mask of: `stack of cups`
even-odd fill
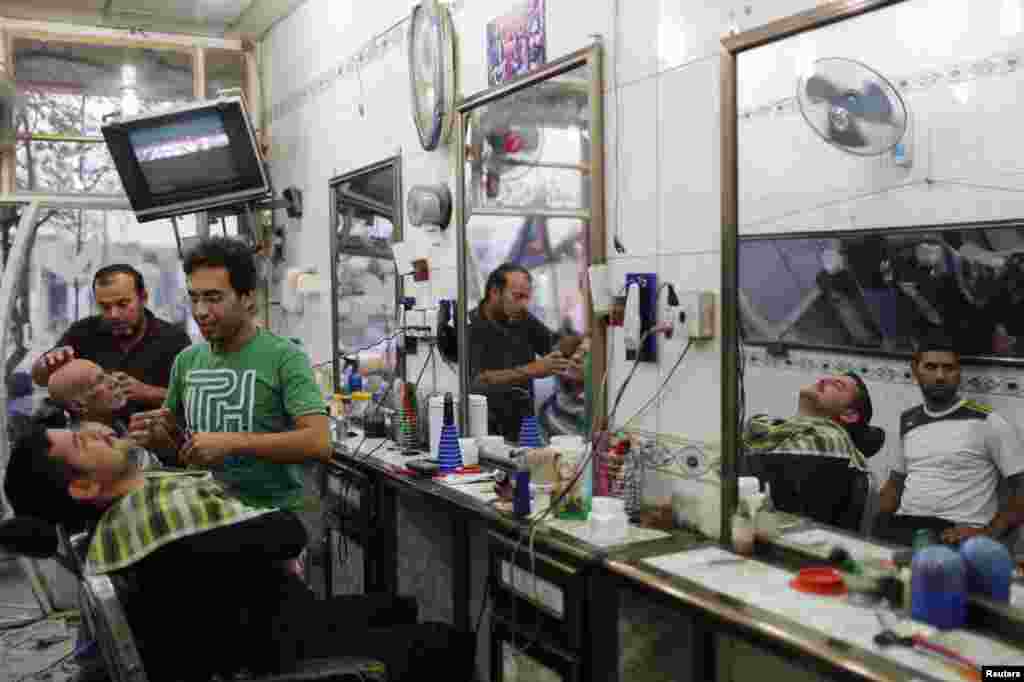
[[[539,427],[536,416],[531,415],[523,416],[519,437],[519,446],[525,448],[533,448],[544,447],[540,435]]]
[[[404,451],[416,450],[418,438],[417,425],[417,416],[414,409],[406,408],[401,409],[400,436],[399,444]]]
[[[457,470],[462,466],[462,460],[457,428],[452,424],[442,426],[438,448],[438,459],[441,471],[450,472]]]

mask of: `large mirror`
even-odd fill
[[[332,336],[333,340],[332,368],[335,391],[340,392],[348,358],[357,361],[348,369],[358,372],[373,387],[392,382],[401,374],[398,331],[400,324],[397,304],[401,283],[396,274],[392,244],[402,240],[401,182],[400,158],[396,157],[335,177],[330,181],[331,225]]]
[[[854,500],[845,475],[828,483],[830,504],[857,504],[856,518],[841,524],[848,533],[875,536],[880,490],[896,465],[901,436],[910,426],[899,415],[924,400],[910,361],[921,339],[942,331],[964,355],[961,395],[992,407],[1020,432],[1024,430],[1024,404],[1018,392],[1024,345],[1018,338],[1024,232],[1024,139],[1017,132],[1024,109],[1024,4],[1016,0],[972,3],[967,0],[906,0],[902,2],[827,3],[817,9],[723,41],[723,403],[723,442],[727,474],[723,492],[723,529],[736,505],[737,475],[759,473],[743,430],[754,414],[786,420],[804,411],[801,405],[819,377],[852,371],[871,393],[874,425],[885,435],[866,446],[862,496]],[[787,470],[779,486],[814,476],[804,464]],[[993,468],[992,477],[1004,479],[1016,472],[1013,462]],[[1001,538],[1020,553],[1020,531]],[[951,508],[946,519],[967,517]],[[977,495],[989,495],[980,481]]]
[[[584,375],[543,371],[532,377],[508,374],[583,336],[591,346],[591,377],[604,375],[604,338],[594,323],[587,276],[588,266],[605,260],[600,52],[596,46],[571,55],[521,79],[469,98],[460,107],[459,176],[459,366],[464,415],[470,393],[487,397],[489,432],[516,442],[523,416],[535,415],[544,436],[584,434],[590,427]],[[506,372],[506,376],[492,374],[485,381],[481,372]],[[500,287],[487,286],[501,280]]]

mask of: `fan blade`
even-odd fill
[[[805,87],[805,93],[809,99],[819,100],[818,99],[831,101],[839,94],[839,90],[834,86],[832,82],[821,76],[813,75],[806,80]]]
[[[850,148],[858,148],[868,146],[868,141],[861,132],[855,120],[852,117],[846,130],[839,130],[830,122],[829,130],[830,140],[837,145]]]
[[[852,97],[843,98],[850,114],[870,122],[879,123],[888,123],[892,121],[893,115],[892,103],[879,84],[872,82],[865,83],[863,90]]]

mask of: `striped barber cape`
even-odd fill
[[[209,472],[147,471],[144,475],[144,485],[111,505],[98,522],[87,553],[85,571],[91,575],[103,574],[130,566],[159,548],[175,540],[245,521],[276,510],[251,507],[228,495]]]
[[[749,420],[743,436],[743,443],[747,454],[762,454],[777,451],[795,455],[834,457],[848,459],[852,468],[867,471],[866,459],[854,444],[847,430],[833,420],[823,417],[796,416],[785,419],[774,418],[763,415],[756,415]]]

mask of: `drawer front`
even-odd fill
[[[577,656],[534,640],[531,632],[524,632],[499,618],[492,620],[491,637],[491,682],[581,682],[583,678],[581,661]]]
[[[351,537],[360,537],[365,535],[372,529],[376,506],[373,481],[370,477],[354,469],[333,462],[327,467],[324,488],[324,507],[326,511],[326,522],[334,529]]]
[[[584,573],[578,568],[535,548],[532,556],[526,541],[516,546],[516,541],[496,533],[490,533],[489,567],[495,613],[531,632],[540,632],[544,639],[576,652],[583,646],[585,626],[584,620],[585,580]]]

